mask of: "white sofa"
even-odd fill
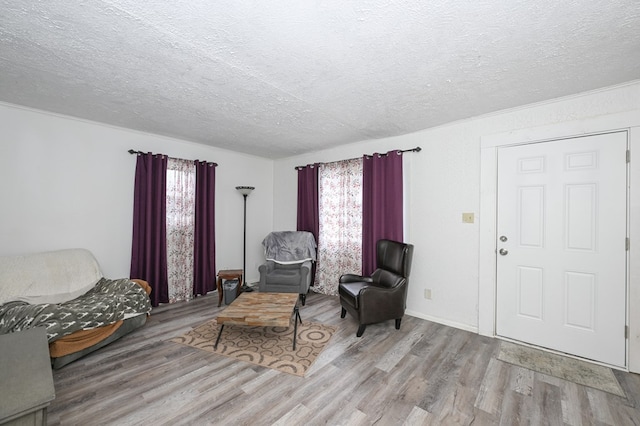
[[[0,257],[0,334],[14,332],[35,327],[43,327],[47,330],[52,366],[57,368],[98,349],[145,324],[147,316],[151,310],[149,296],[151,289],[145,281],[128,279],[109,280],[103,276],[97,261],[90,251],[83,249],[68,249],[56,251],[16,256]]]

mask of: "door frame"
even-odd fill
[[[619,131],[626,131],[630,150],[636,153],[630,164],[628,182],[640,182],[640,110],[622,113],[599,116],[591,119],[574,121],[495,134],[481,137],[480,150],[479,266],[478,319],[478,334],[496,337],[496,275],[497,255],[496,250],[497,230],[496,226],[497,214],[497,155],[499,147],[511,146]],[[628,371],[640,373],[640,188],[629,187],[629,201],[627,209],[627,225],[631,243],[630,249],[627,254],[627,323],[629,327],[626,364]]]

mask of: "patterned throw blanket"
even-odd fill
[[[125,314],[132,314],[149,313],[151,309],[150,299],[142,287],[126,278],[114,280],[103,278],[91,290],[77,298],[60,304],[42,304],[34,305],[19,301],[8,302],[0,306],[0,334],[9,333],[40,326],[46,328],[49,343],[76,331],[90,329],[113,323],[125,318]]]

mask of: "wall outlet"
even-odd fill
[[[474,223],[474,213],[470,212],[472,213],[462,213],[462,222],[465,223]]]
[[[431,289],[424,289],[424,298],[428,300],[431,300],[432,296],[431,291]]]

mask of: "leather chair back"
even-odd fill
[[[383,239],[378,241],[376,248],[377,248],[377,268],[380,269],[391,272],[402,277],[408,278],[410,274],[413,252],[413,245],[385,239]]]

